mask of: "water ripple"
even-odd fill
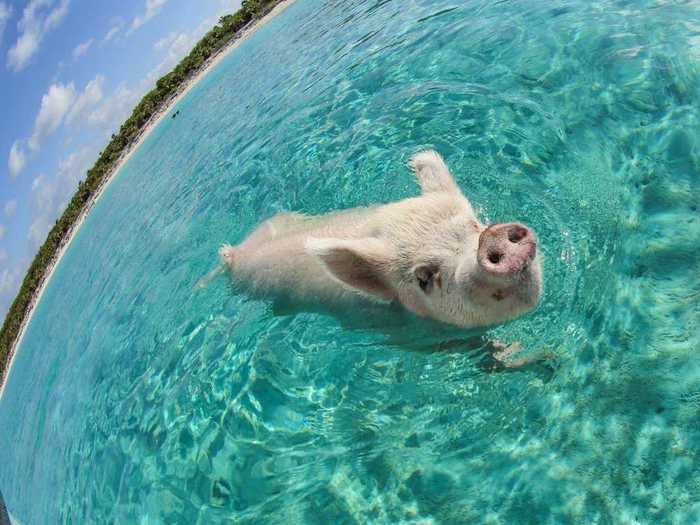
[[[474,1],[300,0],[228,58],[181,103],[178,120],[164,122],[144,144],[95,209],[53,279],[29,329],[0,408],[0,486],[10,508],[25,523],[608,523],[690,523],[700,521],[698,470],[700,373],[695,356],[700,344],[700,196],[700,127],[699,12],[693,3],[637,1],[538,3]],[[542,242],[547,280],[542,304],[534,314],[485,333],[455,333],[413,323],[395,333],[355,326],[319,315],[277,316],[268,303],[248,299],[223,279],[193,296],[192,285],[213,266],[217,245],[241,240],[259,221],[285,209],[313,213],[413,196],[418,189],[405,165],[411,154],[428,146],[440,150],[484,221],[522,220],[534,226]],[[526,351],[548,353],[554,359],[517,372],[491,373],[485,338],[521,342]]]

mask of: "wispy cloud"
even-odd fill
[[[145,12],[141,15],[136,17],[133,21],[130,28],[129,33],[133,32],[146,23],[160,12],[168,0],[146,0],[145,8]]]
[[[166,37],[158,41],[154,45],[154,49],[158,51],[165,51],[165,55],[162,60],[150,74],[154,76],[156,75],[160,76],[174,67],[190,50],[198,38],[196,31],[192,33],[172,33]]]
[[[72,124],[82,119],[88,115],[90,110],[94,108],[103,98],[103,94],[104,76],[98,74],[95,78],[88,83],[82,93],[78,95],[73,105],[70,109],[66,117],[66,123]]]
[[[49,31],[56,28],[66,16],[68,12],[69,4],[70,0],[61,0],[59,5],[54,9],[48,13],[48,15],[45,20],[44,25],[45,30]]]
[[[4,225],[0,224],[0,240],[2,240],[5,236],[7,232],[7,228]]]
[[[9,218],[13,217],[17,209],[17,201],[15,200],[11,200],[6,203],[4,207],[4,211],[5,215]]]
[[[0,2],[0,43],[2,43],[2,39],[5,28],[9,20],[12,15],[12,7],[4,2]]]
[[[29,140],[29,145],[32,150],[38,150],[42,139],[46,136],[54,132],[60,125],[75,101],[76,95],[74,84],[72,82],[66,85],[58,83],[50,86],[48,91],[42,98],[41,105],[35,121],[33,134]]]
[[[88,82],[82,92],[77,92],[73,82],[66,84],[57,83],[50,86],[47,92],[42,97],[41,104],[36,117],[31,137],[27,141],[16,140],[11,147],[8,160],[8,166],[11,177],[16,178],[23,170],[27,161],[27,155],[25,149],[27,143],[31,151],[36,152],[40,149],[42,141],[57,130],[62,123],[73,125],[82,121],[86,124],[93,125],[100,125],[93,122],[94,114],[103,97],[104,76],[98,74],[95,78]]]
[[[26,155],[23,147],[21,141],[15,141],[12,145],[10,151],[8,161],[8,166],[11,178],[16,178],[21,173],[26,163]]]
[[[89,147],[84,147],[59,161],[56,177],[50,178],[42,174],[35,178],[32,184],[32,192],[35,203],[35,213],[29,229],[28,239],[35,250],[43,243],[50,228],[58,215],[62,212],[78,184],[79,181],[85,177],[87,171],[94,161],[97,154]]]
[[[27,261],[21,263],[6,266],[5,268],[0,269],[0,311],[6,311],[14,299],[23,275],[28,265]]]
[[[121,29],[122,28],[122,24],[120,21],[119,23],[115,25],[110,29],[102,40],[102,43],[108,42],[114,38]]]
[[[94,42],[94,38],[92,38],[76,46],[72,53],[74,61],[86,54]]]
[[[99,128],[108,133],[110,133],[117,129],[121,123],[123,123],[130,114],[140,97],[144,94],[146,90],[139,90],[130,88],[122,82],[110,96],[105,98],[102,103],[98,106],[89,114],[88,119],[89,124]]]
[[[45,36],[59,25],[68,12],[69,0],[60,0],[58,5],[54,6],[54,0],[31,0],[25,8],[17,26],[19,36],[17,40],[7,53],[7,64],[10,69],[16,72],[25,68],[31,59],[38,51],[41,43]]]
[[[216,19],[213,18],[205,20],[190,32],[179,33],[175,32],[171,33],[155,42],[153,46],[154,50],[158,53],[164,53],[161,60],[147,75],[147,82],[154,83],[160,77],[174,68],[187,54],[198,40],[202,38],[211,27],[216,23]]]

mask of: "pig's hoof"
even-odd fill
[[[523,350],[520,342],[516,342],[511,344],[507,344],[497,340],[491,341],[492,347],[497,351],[493,354],[495,358],[504,363],[511,356]]]
[[[441,156],[433,150],[423,150],[413,155],[408,163],[414,170],[419,171],[424,168],[433,168],[431,167],[441,168],[444,166],[444,162]]]
[[[227,264],[232,264],[234,260],[235,248],[230,245],[226,244],[221,246],[219,250],[219,254],[223,261]]]

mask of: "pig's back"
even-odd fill
[[[359,294],[347,288],[330,276],[317,259],[307,253],[305,246],[308,238],[361,238],[372,234],[375,208],[358,208],[335,212],[321,216],[311,216],[296,214],[280,214],[262,224],[242,243],[236,249],[231,269],[235,283],[254,295],[268,297],[278,296],[294,302],[350,304],[367,300]]]

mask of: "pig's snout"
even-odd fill
[[[497,276],[508,276],[525,270],[536,254],[537,246],[537,238],[530,228],[520,223],[504,223],[492,225],[482,232],[479,238],[479,245],[477,255],[479,265],[490,274]]]

